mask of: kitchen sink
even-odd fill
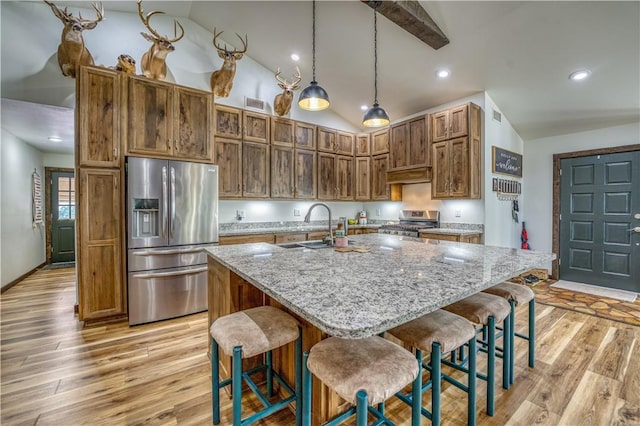
[[[327,244],[320,240],[314,240],[312,241],[307,241],[291,243],[278,244],[278,246],[286,249],[295,248],[304,248],[315,249],[330,248],[331,246]],[[350,241],[349,240],[348,244],[353,246],[354,242]]]

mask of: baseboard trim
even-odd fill
[[[0,289],[0,294],[3,293],[12,287],[32,274],[46,265],[46,261],[31,270],[4,286]]]

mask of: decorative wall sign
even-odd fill
[[[35,168],[32,174],[32,222],[34,227],[43,224],[42,199],[41,182],[41,178],[37,171]]]
[[[522,155],[492,145],[492,172],[495,173],[505,174],[513,176],[522,177]]]

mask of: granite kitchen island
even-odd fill
[[[403,237],[381,234],[370,234],[349,237],[354,246],[367,247],[368,252],[340,252],[330,249],[285,248],[265,243],[213,247],[209,249],[209,320],[237,311],[266,304],[280,307],[293,314],[303,325],[303,343],[305,351],[328,335],[352,339],[363,338],[377,334],[459,300],[533,268],[543,267],[556,257],[552,254],[471,244]],[[341,400],[314,380],[313,424],[329,418],[341,409]],[[275,363],[287,378],[293,379],[293,348],[286,347],[274,353]],[[221,374],[227,378],[230,365],[229,360],[222,356]]]

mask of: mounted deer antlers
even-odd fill
[[[293,97],[293,92],[299,88],[298,84],[300,83],[301,79],[300,71],[298,67],[296,67],[296,74],[292,83],[289,83],[285,78],[284,80],[279,77],[280,73],[280,69],[278,68],[275,78],[278,82],[278,86],[283,89],[283,92],[277,95],[274,99],[274,110],[280,117],[289,113]]]
[[[147,14],[146,19],[143,15],[142,0],[138,0],[137,3],[139,16],[143,23],[151,34],[141,32],[142,36],[147,40],[153,43],[152,45],[142,57],[141,62],[141,67],[145,77],[160,80],[164,80],[166,76],[166,56],[175,49],[172,43],[179,41],[184,35],[184,29],[178,21],[174,19],[174,38],[170,39],[166,36],[161,36],[150,26],[149,21],[152,16],[156,14],[164,14],[164,12],[156,10]],[[181,35],[177,37],[177,27],[181,28]]]
[[[220,36],[223,32],[217,33],[215,27],[214,29],[213,45],[217,49],[219,57],[224,60],[224,62],[220,69],[212,73],[210,81],[212,91],[216,96],[223,97],[228,97],[233,85],[233,80],[236,69],[236,61],[241,59],[243,55],[247,50],[248,44],[248,39],[246,34],[244,39],[236,33],[237,36],[241,41],[243,45],[243,50],[228,50],[225,43],[224,49],[218,45],[216,41],[218,36]]]
[[[96,12],[97,16],[96,20],[83,19],[79,12],[77,19],[67,9],[61,10],[55,5],[49,1],[44,0],[45,3],[50,6],[55,16],[63,22],[64,26],[61,37],[61,43],[58,47],[58,62],[63,75],[75,78],[77,70],[81,65],[94,65],[93,57],[85,46],[81,31],[94,29],[100,21],[104,20],[104,10],[101,2],[99,7],[95,2],[92,5]]]

